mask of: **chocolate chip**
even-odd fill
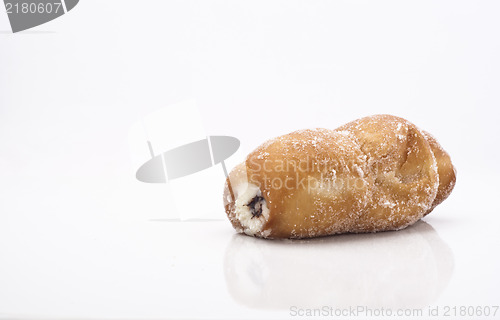
[[[252,215],[252,219],[255,217],[259,218],[262,214],[262,201],[265,199],[261,196],[257,196],[259,195],[255,196],[246,206],[249,207],[250,211]]]

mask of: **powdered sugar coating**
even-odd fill
[[[238,231],[261,237],[272,238],[303,238],[350,232],[371,232],[402,229],[418,220],[430,210],[437,194],[439,183],[437,162],[427,139],[417,127],[403,119],[387,115],[379,115],[356,120],[335,130],[318,128],[297,131],[267,141],[248,156],[246,162],[230,174],[229,181],[236,176],[240,177],[233,184],[235,188],[241,183],[243,166],[247,183],[257,186],[265,200],[269,213],[260,229],[251,231],[235,216],[235,202],[225,201],[226,211],[232,223]],[[226,182],[226,197],[228,187]]]

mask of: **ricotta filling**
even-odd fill
[[[266,201],[263,196],[259,187],[250,183],[246,183],[245,186],[239,186],[236,191],[235,211],[235,215],[243,227],[243,232],[248,235],[252,236],[262,231],[263,227],[269,216],[269,209]]]

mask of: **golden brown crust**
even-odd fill
[[[227,177],[224,190],[223,199],[225,210],[227,214],[229,219],[233,226],[238,232],[242,232],[243,228],[240,222],[235,216],[235,197],[232,185],[240,182],[247,179],[246,168],[245,164],[241,163],[234,168],[231,172],[229,177]]]
[[[438,181],[436,162],[429,144],[423,134],[416,126],[401,118],[388,115],[377,115],[356,120],[341,127],[337,130],[350,132],[361,146],[362,151],[367,155],[371,178],[375,180],[372,191],[372,200],[366,209],[367,213],[365,219],[358,221],[357,230],[359,232],[401,229],[419,220],[429,208],[436,196]]]
[[[388,115],[377,115],[356,120],[335,130],[322,129],[300,130],[268,141],[249,154],[245,162],[233,169],[226,182],[224,197],[226,211],[233,226],[237,231],[264,238],[303,238],[350,232],[370,232],[401,229],[417,221],[448,196],[455,181],[455,176],[449,157],[434,139],[427,136],[414,125],[404,119]],[[262,215],[250,210],[252,196],[264,200],[266,207]]]
[[[430,209],[425,213],[425,215],[429,214],[434,208],[445,200],[451,193],[455,185],[456,181],[456,170],[452,163],[449,155],[441,146],[433,136],[427,132],[423,131],[424,135],[429,143],[432,150],[436,159],[438,169],[439,181],[438,191]]]
[[[334,234],[353,227],[368,199],[368,182],[362,179],[367,170],[364,154],[352,140],[334,131],[323,129],[301,130],[278,138],[258,148],[248,156],[246,163],[249,181],[259,186],[268,204],[271,213],[270,218],[264,226],[263,231],[269,230],[269,237],[277,238],[290,237],[298,238],[311,237],[320,234]]]

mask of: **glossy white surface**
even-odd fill
[[[1,228],[1,315],[6,318],[16,317],[177,318],[287,318],[293,305],[302,308],[366,306],[372,308],[421,308],[425,311],[429,306],[466,305],[489,305],[498,303],[498,262],[495,254],[500,248],[496,228],[454,219],[442,218],[437,215],[402,231],[362,235],[346,235],[303,241],[267,241],[235,234],[227,221],[197,222],[141,221],[119,223],[108,219],[87,219],[34,217],[24,221],[12,221]]]

